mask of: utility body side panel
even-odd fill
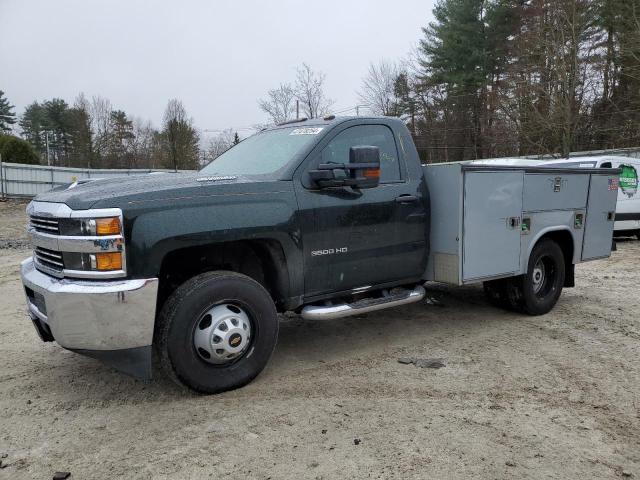
[[[462,238],[463,190],[463,178],[460,163],[451,163],[449,164],[439,164],[423,167],[426,182],[429,187],[431,202],[430,252],[424,278],[445,283],[458,284],[462,276],[461,249],[460,242]]]
[[[543,236],[556,232],[565,232],[572,236],[573,246],[573,256],[571,263],[577,263],[581,262],[581,248],[584,232],[584,228],[572,228],[574,221],[576,212],[584,214],[585,210],[581,209],[576,211],[570,210],[559,210],[528,212],[523,212],[523,220],[528,219],[530,227],[528,231],[521,234],[521,273],[526,273],[529,257],[534,246]]]
[[[523,180],[524,171],[506,171],[502,172],[471,172],[466,174],[464,178],[463,245],[463,282],[470,282],[481,278],[518,274],[520,270],[520,221],[522,210]]]
[[[524,212],[585,209],[587,202],[589,180],[590,176],[586,174],[572,174],[566,175],[547,173],[527,173],[525,177],[523,208]]]
[[[612,183],[608,177],[603,175],[592,175],[589,191],[589,209],[586,217],[585,226],[585,233],[582,251],[582,260],[584,261],[607,257],[609,256],[611,247],[610,240],[613,234],[615,217],[616,213],[615,207],[618,193],[618,186],[617,182]]]
[[[431,250],[424,279],[459,285],[512,276],[526,273],[530,254],[534,246],[543,236],[561,231],[571,236],[573,247],[572,264],[610,255],[618,169],[577,169],[479,165],[460,163],[430,165],[423,167],[431,195],[432,229],[430,233]]]

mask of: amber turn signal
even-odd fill
[[[122,270],[122,254],[119,252],[111,252],[107,253],[99,253],[95,254],[96,264],[96,270],[100,271],[117,270]]]
[[[104,218],[96,219],[96,231],[97,235],[117,235],[121,233],[121,227],[119,219],[116,216],[111,218]]]
[[[379,178],[380,176],[380,169],[378,168],[372,168],[370,169],[365,169],[363,172],[364,177],[367,178]]]

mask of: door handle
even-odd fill
[[[420,199],[416,196],[410,195],[402,195],[395,198],[395,202],[400,203],[414,203],[418,201]]]

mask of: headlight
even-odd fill
[[[119,217],[108,217],[106,218],[89,219],[79,218],[60,219],[59,224],[60,234],[71,236],[103,236],[118,235],[122,234],[122,229]]]
[[[118,271],[123,270],[123,252],[88,253],[63,252],[64,265],[67,270],[82,271],[96,271],[101,272]]]

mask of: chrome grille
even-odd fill
[[[31,215],[30,218],[30,223],[33,228],[37,231],[42,233],[46,233],[55,235],[59,235],[59,223],[58,219]]]
[[[49,269],[61,272],[64,268],[64,262],[62,253],[39,247],[34,248],[34,254],[37,263]]]

